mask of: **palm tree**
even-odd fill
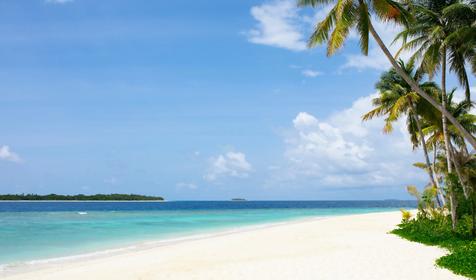
[[[413,90],[441,112],[458,130],[476,150],[476,139],[467,131],[458,122],[452,115],[421,88],[418,85],[399,65],[382,40],[374,28],[371,20],[370,11],[372,11],[381,19],[385,21],[393,21],[400,24],[407,25],[412,21],[412,17],[408,10],[401,4],[392,0],[298,0],[298,6],[308,6],[317,7],[333,2],[335,4],[325,18],[317,24],[315,29],[309,40],[308,46],[311,47],[327,42],[327,52],[328,56],[334,54],[343,44],[349,33],[350,29],[356,27],[360,37],[360,41],[361,51],[366,55],[368,54],[369,34],[370,33],[384,53],[398,74],[410,85]]]
[[[366,121],[378,116],[386,116],[385,121],[384,132],[387,133],[391,132],[393,128],[392,124],[404,115],[408,115],[407,121],[407,125],[414,148],[418,147],[420,143],[424,153],[426,165],[425,169],[428,173],[432,187],[436,187],[438,191],[438,195],[440,206],[444,205],[444,197],[438,182],[435,178],[435,172],[429,158],[426,141],[423,133],[419,113],[433,108],[426,102],[422,102],[420,98],[412,89],[409,84],[398,75],[395,68],[383,73],[376,87],[379,92],[379,96],[373,99],[373,105],[376,107],[362,116],[362,120]],[[422,82],[423,76],[421,72],[415,70],[413,61],[407,64],[400,60],[398,64],[412,79],[419,83],[419,87],[428,91],[434,91],[437,87],[433,82]]]
[[[469,4],[459,0],[415,0],[412,6],[412,10],[415,15],[415,20],[412,25],[407,25],[405,29],[397,35],[395,41],[403,38],[403,43],[401,48],[397,55],[404,50],[416,50],[412,58],[421,60],[421,67],[432,77],[441,67],[442,73],[442,85],[446,83],[446,68],[448,59],[450,70],[455,73],[461,85],[465,90],[466,100],[470,102],[470,88],[468,76],[465,65],[469,57],[470,51],[474,52],[474,45],[469,44],[461,39],[466,37],[468,29],[472,30],[475,28],[470,26],[476,19],[476,9]],[[447,89],[442,88],[444,92]]]
[[[403,45],[399,52],[403,50],[412,50],[416,49],[411,59],[421,61],[420,69],[422,69],[432,77],[441,67],[441,87],[442,93],[441,104],[443,108],[448,109],[446,102],[446,76],[447,60],[449,57],[450,69],[454,71],[459,79],[461,84],[466,89],[466,99],[470,102],[469,82],[465,67],[465,60],[462,47],[460,43],[455,41],[447,41],[448,36],[458,37],[457,32],[459,26],[472,22],[472,10],[470,5],[462,3],[458,0],[419,0],[412,4],[412,9],[415,13],[415,20],[413,24],[406,26],[405,30],[398,34],[395,40],[403,39]],[[451,145],[448,132],[447,118],[442,114],[442,125],[446,154],[448,173],[453,173],[451,161]]]
[[[472,72],[476,75],[476,1],[475,0],[457,5],[452,5],[451,9],[445,9],[444,13],[446,17],[451,19],[452,25],[454,27],[454,31],[445,39],[445,44],[451,44],[456,47],[456,49],[461,56],[459,59],[466,59],[472,67]],[[459,76],[464,73],[459,73],[455,71]],[[466,92],[468,98],[468,89]]]
[[[476,116],[470,113],[470,111],[473,107],[473,103],[465,100],[458,102],[454,102],[456,89],[452,89],[446,97],[445,103],[448,104],[448,110],[465,128],[465,129],[471,133],[476,133]],[[423,133],[428,136],[427,141],[427,145],[430,147],[439,145],[444,142],[443,126],[440,120],[441,116],[439,112],[434,112],[431,114],[426,114],[423,123]],[[455,128],[456,127],[450,125],[448,128],[448,135],[450,147],[449,151],[451,152],[455,150],[454,146],[466,154],[470,154],[466,148],[464,140]],[[438,100],[442,100],[443,96],[441,90],[438,94]],[[458,166],[453,161],[451,165]],[[458,172],[457,168],[454,169]]]
[[[439,170],[445,169],[448,173],[445,174],[449,198],[453,231],[456,229],[457,221],[456,211],[458,204],[456,193],[458,187],[462,187],[466,198],[469,199],[468,183],[463,174],[461,164],[453,156],[461,153],[469,156],[464,141],[456,129],[451,124],[448,128],[449,146],[449,151],[451,155],[451,161],[446,161],[447,157],[439,157],[445,164],[439,163]],[[446,103],[449,111],[465,128],[472,133],[476,133],[476,116],[469,113],[472,107],[472,103],[465,100],[457,103],[453,101],[454,96],[456,89],[453,89],[446,97]],[[423,124],[423,134],[427,136],[427,145],[430,147],[438,147],[445,146],[443,127],[441,120],[441,114],[426,114]],[[438,95],[440,101],[443,97],[441,90]],[[447,171],[455,169],[456,174]],[[452,142],[456,145],[458,149],[454,148]],[[447,168],[449,163],[452,168]]]

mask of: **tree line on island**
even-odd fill
[[[38,201],[42,200],[53,201],[114,201],[163,201],[164,199],[159,196],[149,196],[134,194],[105,194],[83,195],[85,194],[71,195],[47,194],[48,195],[28,194],[4,194],[0,196],[0,200],[27,201]]]
[[[404,211],[402,222],[394,233],[411,240],[446,247],[451,253],[437,260],[437,264],[469,277],[476,278],[476,137],[476,117],[472,112],[475,103],[471,100],[470,76],[476,74],[476,0],[298,0],[299,6],[323,7],[329,4],[329,11],[323,20],[317,23],[308,43],[309,48],[326,43],[328,57],[341,48],[350,34],[351,29],[355,29],[360,40],[361,52],[368,55],[370,36],[374,39],[393,67],[382,74],[376,85],[378,95],[373,101],[374,108],[361,118],[365,121],[378,117],[384,117],[384,133],[390,133],[396,120],[405,118],[413,149],[423,149],[424,161],[413,164],[428,174],[428,185],[419,187],[407,186],[407,191],[418,199],[418,214],[412,218],[410,212]],[[395,35],[394,44],[400,44],[400,50],[393,55],[372,25],[375,20],[401,26],[401,32]],[[457,79],[464,96],[460,101],[455,95],[458,89],[447,89],[448,74],[453,74]],[[399,57],[402,52],[410,53],[410,57],[406,62]]]

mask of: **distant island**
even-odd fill
[[[0,200],[11,200],[18,201],[22,200],[29,201],[37,201],[41,200],[56,201],[163,201],[164,199],[158,196],[149,196],[133,194],[105,194],[85,195],[81,194],[75,195],[66,195],[50,194],[46,195],[30,194],[7,194],[1,195],[0,193]]]
[[[235,201],[246,201],[246,199],[242,198],[233,198],[230,200]]]

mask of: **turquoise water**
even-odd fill
[[[144,210],[136,211],[132,210],[84,211],[46,211],[0,212],[0,264],[18,263],[33,260],[68,256],[121,247],[125,247],[139,242],[163,240],[223,230],[234,229],[249,226],[286,221],[302,218],[331,216],[397,210],[398,208],[365,207],[355,208],[288,208],[244,209],[209,209],[187,210]]]

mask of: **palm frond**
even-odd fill
[[[427,163],[419,162],[415,162],[417,163],[413,163],[413,166],[421,169],[425,169],[429,167],[425,164]]]
[[[365,2],[361,4],[358,6],[359,18],[357,22],[357,29],[359,33],[360,37],[360,44],[361,50],[364,55],[368,55],[369,36],[369,32],[370,18],[367,4]]]
[[[307,6],[316,7],[328,4],[334,2],[334,0],[298,0],[297,3],[299,7]]]
[[[336,7],[334,7],[334,8],[330,10],[326,17],[322,21],[318,23],[308,42],[308,47],[315,47],[313,46],[319,45],[327,41],[329,37],[329,33],[331,29],[335,26],[336,16]]]
[[[337,50],[341,48],[344,42],[348,35],[350,29],[355,21],[355,16],[356,9],[352,1],[345,0],[341,0],[343,7],[336,7],[336,25],[334,30],[328,40],[327,55],[330,56],[334,54]],[[343,12],[338,12],[341,8]]]

